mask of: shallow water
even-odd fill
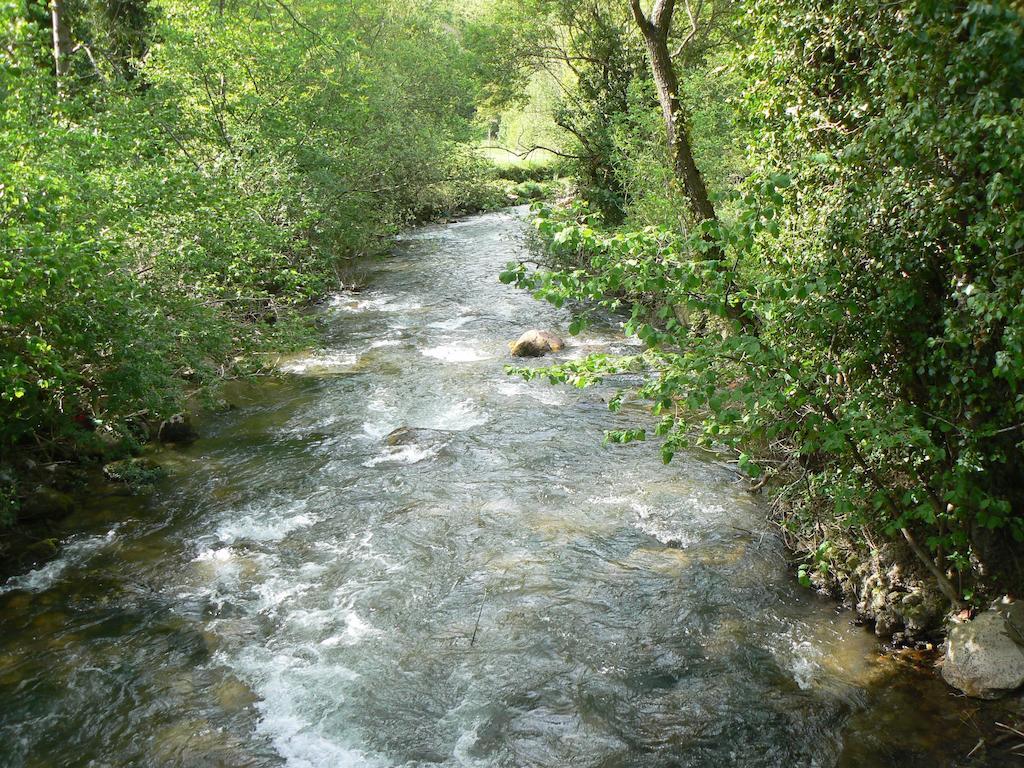
[[[524,251],[524,224],[511,212],[418,230],[399,240],[393,258],[370,267],[369,291],[336,297],[326,312],[329,333],[323,351],[286,361],[284,379],[238,386],[228,394],[239,408],[204,424],[204,439],[185,450],[162,455],[176,472],[148,501],[98,496],[67,523],[71,535],[57,560],[0,586],[0,766],[845,766],[955,766],[977,740],[969,709],[940,682],[883,659],[871,636],[795,583],[763,511],[724,468],[693,455],[662,466],[654,443],[603,447],[602,430],[643,419],[640,409],[609,414],[604,402],[613,389],[573,390],[507,377],[507,341],[528,327],[566,328],[569,316],[495,280],[502,265]],[[588,331],[560,356],[630,349],[612,326]],[[400,426],[419,430],[392,445],[384,437]]]

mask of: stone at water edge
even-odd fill
[[[24,520],[46,518],[62,518],[71,514],[75,508],[75,501],[72,496],[49,486],[40,485],[31,492],[22,502],[18,510],[18,520]]]
[[[513,357],[539,357],[551,352],[557,352],[564,347],[563,341],[556,335],[548,331],[534,329],[525,332],[515,341],[508,344]]]
[[[158,440],[163,443],[186,443],[193,442],[198,438],[198,434],[192,424],[190,419],[186,414],[178,413],[161,423],[158,430]]]
[[[946,682],[969,696],[985,699],[996,699],[1013,691],[1024,684],[1024,604],[1005,598],[970,621],[953,625],[949,630],[942,667],[942,675]]]
[[[109,481],[122,483],[132,486],[147,486],[167,476],[167,471],[157,463],[147,458],[130,458],[108,463],[103,468],[103,472]]]

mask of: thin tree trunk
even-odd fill
[[[649,17],[643,12],[639,0],[629,0],[634,19],[644,37],[663,115],[674,174],[683,187],[695,224],[717,220],[716,212],[707,190],[703,177],[695,162],[689,137],[687,117],[679,98],[678,85],[668,41],[674,7],[674,0],[655,0]],[[760,320],[737,303],[730,301],[728,288],[723,297],[727,316],[738,323],[746,333],[757,336],[760,328]],[[708,255],[721,261],[725,258],[718,244],[714,242],[712,250]]]
[[[689,138],[687,117],[678,97],[678,83],[668,45],[668,39],[674,7],[674,0],[656,0],[649,18],[642,11],[639,0],[630,0],[633,16],[644,37],[663,115],[674,174],[682,184],[692,212],[698,223],[716,219],[716,213],[707,191],[702,175],[695,163]]]
[[[51,0],[50,5],[52,25],[53,54],[55,66],[55,73],[58,80],[58,88],[62,87],[60,81],[64,79],[70,70],[71,41],[66,22],[63,0]]]

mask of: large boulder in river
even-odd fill
[[[1007,599],[996,604],[970,621],[953,625],[948,634],[941,675],[950,685],[973,697],[993,700],[1011,692],[1024,684],[1024,605]]]
[[[517,357],[539,357],[551,352],[557,352],[564,347],[563,341],[556,335],[548,331],[534,329],[525,332],[515,341],[509,344],[512,356]]]

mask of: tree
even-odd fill
[[[52,29],[53,53],[56,77],[58,78],[58,88],[64,88],[60,81],[67,76],[70,70],[70,58],[72,51],[72,45],[67,23],[64,4],[64,0],[51,0],[50,5]]]
[[[393,233],[414,218],[508,201],[484,179],[482,163],[461,145],[471,137],[469,120],[479,84],[466,51],[460,5],[451,0],[234,0],[223,4],[175,0],[6,0],[0,22],[4,40],[0,58],[0,325],[0,526],[10,522],[16,459],[30,451],[67,457],[98,437],[129,437],[141,418],[161,418],[179,408],[184,394],[260,363],[257,353],[310,341],[310,330],[298,307],[335,289],[349,259],[385,248]]]
[[[717,215],[708,193],[704,179],[694,160],[689,134],[687,114],[680,100],[678,80],[673,62],[673,55],[669,47],[669,38],[675,5],[674,0],[656,0],[649,16],[644,13],[638,0],[630,0],[631,11],[636,24],[644,38],[664,120],[669,151],[674,173],[683,186],[693,214],[697,223],[716,220]]]
[[[1018,555],[1024,536],[1024,278],[1024,155],[1018,150],[1024,131],[1024,23],[1015,4],[925,0],[872,4],[857,0],[756,0],[744,6],[745,42],[734,48],[732,71],[746,81],[741,116],[758,151],[752,172],[734,181],[715,213],[695,184],[685,190],[700,226],[681,235],[671,218],[640,231],[633,221],[610,233],[576,215],[547,212],[537,220],[561,271],[504,274],[554,302],[598,300],[615,309],[632,302],[631,330],[651,348],[637,360],[591,359],[549,369],[545,374],[580,385],[610,372],[647,371],[639,395],[653,402],[666,457],[691,443],[703,425],[703,446],[735,446],[741,466],[785,480],[777,493],[783,521],[818,573],[834,571],[833,587],[866,582],[847,563],[880,554],[874,542],[885,536],[906,541],[907,555],[952,603],[1020,591],[1024,576]],[[685,171],[693,154],[669,38],[674,2],[658,0],[648,16],[631,0],[634,19],[645,37],[667,129],[673,167]],[[697,334],[672,315],[676,306],[741,320],[740,334]]]

